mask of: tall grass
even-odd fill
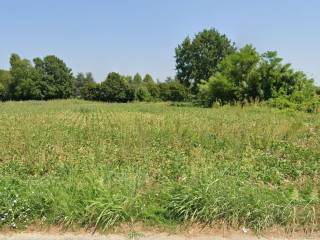
[[[279,226],[289,229],[319,230],[320,210],[319,192],[320,188],[320,115],[254,106],[245,107],[229,106],[211,109],[171,106],[165,103],[106,104],[74,100],[62,100],[43,102],[9,102],[0,104],[0,226],[20,228],[33,224],[42,224],[87,227],[104,230],[121,223],[170,224],[196,223],[209,225],[222,224],[237,228],[243,226],[258,230]]]

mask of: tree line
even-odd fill
[[[71,69],[60,59],[55,56],[47,56],[43,59],[35,58],[32,62],[13,53],[10,59],[10,71],[0,70],[0,100],[44,100],[77,97],[89,100],[115,102],[144,101],[190,101],[200,105],[209,107],[216,103],[225,104],[256,102],[264,102],[280,108],[288,107],[308,111],[315,111],[319,106],[319,99],[320,89],[315,85],[314,81],[301,71],[294,70],[290,64],[284,63],[282,58],[274,51],[269,51],[261,54],[250,44],[238,49],[229,38],[215,29],[206,29],[196,34],[193,38],[187,37],[175,48],[176,70],[176,76],[163,82],[155,81],[149,73],[143,77],[138,73],[133,76],[125,76],[115,72],[109,73],[104,81],[96,83],[91,73],[80,73],[74,76]]]
[[[169,78],[164,82],[155,81],[149,73],[143,77],[138,73],[133,76],[125,76],[115,72],[109,73],[104,81],[97,83],[94,79],[92,73],[79,73],[74,77],[72,71],[62,60],[55,56],[46,56],[44,59],[36,58],[32,62],[26,59],[22,59],[18,54],[12,54],[10,58],[10,71],[0,70],[0,100],[4,101],[9,100],[45,100],[56,99],[79,98],[90,100],[113,102],[146,101],[186,101],[188,97],[188,89],[176,79]]]

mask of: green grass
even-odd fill
[[[259,231],[274,226],[291,229],[319,230],[320,202],[319,198],[320,184],[320,115],[278,110],[260,106],[236,107],[227,106],[213,109],[174,106],[164,103],[107,104],[74,100],[43,102],[9,102],[0,104],[0,226],[5,227],[21,228],[33,224],[93,227],[99,230],[108,229],[118,224],[141,222],[145,224],[166,225],[193,223],[208,225],[221,224],[236,228],[243,226]]]

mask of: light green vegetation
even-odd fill
[[[320,182],[320,115],[273,109],[261,106],[232,107],[228,106],[207,109],[184,106],[172,106],[168,103],[149,103],[113,104],[90,102],[79,100],[58,100],[45,102],[8,102],[0,104],[0,226],[24,227],[30,224],[42,224],[87,227],[96,227],[101,230],[109,228],[119,223],[140,222],[147,224],[166,225],[191,223],[228,225],[235,228],[242,226],[260,230],[273,226],[279,226],[289,229],[319,230],[320,206],[319,200]]]

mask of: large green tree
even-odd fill
[[[202,80],[206,81],[213,75],[217,72],[219,63],[228,55],[234,52],[235,50],[234,44],[228,39],[226,35],[221,34],[215,29],[206,29],[201,32],[195,35],[194,39],[190,39],[188,36],[176,49],[175,52],[176,63],[177,79],[183,84],[187,87],[191,87],[194,93],[198,91],[198,85]]]
[[[19,55],[15,54],[12,54],[10,60],[10,73],[12,77],[8,88],[9,92],[10,98],[14,100],[22,100],[37,99],[41,99],[40,77],[38,73],[34,68],[29,60],[25,59],[21,59]]]
[[[68,98],[72,95],[73,91],[73,77],[72,70],[60,59],[53,55],[49,55],[51,56],[47,56],[43,59],[38,58],[34,59],[35,66],[36,72],[40,75],[41,79],[41,85],[42,97],[45,99]]]
[[[67,98],[71,96],[72,92],[72,81],[73,77],[71,71],[62,60],[54,56],[48,56],[43,59],[38,58],[34,59],[34,67],[29,60],[20,58],[20,56],[16,54],[12,54],[10,61],[10,71],[11,79],[8,88],[10,99],[17,100],[33,100],[31,99],[39,100],[44,99]]]
[[[111,102],[125,102],[132,101],[134,97],[134,92],[133,90],[123,76],[115,72],[111,72],[113,73],[109,73],[105,81],[101,83],[100,90],[100,95],[99,100]]]

